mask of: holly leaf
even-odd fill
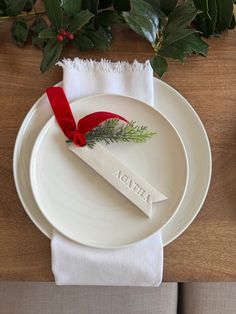
[[[72,43],[75,47],[81,51],[87,51],[93,48],[94,48],[94,44],[92,40],[87,36],[83,34],[77,34],[72,42]]]
[[[157,33],[157,28],[159,21],[158,17],[153,8],[151,5],[143,0],[132,0],[130,1],[131,5],[131,10],[128,12],[123,12],[122,14],[126,22],[127,22],[131,29],[132,29],[138,34],[143,37],[151,43],[153,43],[156,41]]]
[[[216,0],[217,4],[217,22],[216,27],[219,33],[220,33],[228,28],[230,28],[229,27],[231,23],[233,12],[233,4],[232,0]]]
[[[209,4],[210,15],[211,19],[209,20],[207,20],[206,31],[207,29],[206,34],[207,36],[212,35],[216,34],[215,33],[216,26],[217,22],[217,17],[218,13],[217,4],[216,0],[212,0]]]
[[[82,6],[83,10],[87,9],[88,10],[94,14],[95,15],[97,14],[98,10],[99,1],[97,0],[82,0]]]
[[[60,0],[45,0],[44,2],[47,15],[49,19],[52,24],[58,31],[61,29],[62,23],[62,11],[60,3]]]
[[[41,31],[40,30],[39,37],[39,38],[43,39],[56,38],[58,33],[57,32],[55,28],[53,27],[49,27],[51,28],[46,28]]]
[[[74,1],[70,0],[63,0],[63,4],[62,4],[64,12],[69,16],[76,16],[82,9],[82,0],[78,0]]]
[[[197,32],[197,30],[196,29],[186,28],[178,28],[180,29],[176,29],[176,31],[167,35],[164,32],[164,39],[162,45],[165,46],[171,45],[171,44],[180,40],[186,37],[191,35],[192,34]]]
[[[160,0],[160,7],[161,11],[165,13],[167,15],[168,15],[173,11],[177,4],[177,0]]]
[[[48,27],[46,21],[41,17],[37,17],[39,18],[36,18],[30,27],[30,33],[32,37],[32,44],[40,48],[42,48],[45,46],[46,42],[46,40],[39,37],[40,32]]]
[[[33,45],[42,49],[46,44],[46,40],[38,37],[39,36],[32,36],[32,43]]]
[[[154,28],[151,22],[147,19],[140,16],[133,15],[127,12],[123,12],[123,14],[122,14],[125,20],[131,29],[135,31],[137,34],[141,36],[147,40],[151,43],[154,43],[156,39],[156,36]]]
[[[192,22],[195,17],[200,11],[194,8],[190,2],[191,1],[186,1],[188,2],[185,2],[181,5],[177,6],[174,10],[168,17],[168,21],[166,26],[163,32],[163,46],[167,46],[196,32],[196,29],[193,29],[189,28],[190,23]]]
[[[193,0],[194,4],[197,9],[201,11],[201,14],[200,15],[205,18],[210,18],[209,11],[209,3],[213,1],[211,0]]]
[[[168,16],[168,22],[165,29],[166,36],[170,33],[174,33],[177,29],[184,29],[189,26],[192,21],[193,21],[195,17],[200,11],[196,9],[195,8],[191,3],[192,2],[188,1],[176,7],[172,13]]]
[[[94,26],[90,25],[86,28],[86,30],[85,34],[92,40],[95,49],[104,50],[108,49],[110,46],[111,38],[111,34],[108,32],[101,26],[97,29],[94,28]]]
[[[54,39],[50,39],[46,46],[44,47],[43,52],[43,58],[40,67],[41,72],[43,73],[48,70],[53,66],[54,66],[57,61],[59,60],[62,50],[62,43],[53,38]]]
[[[42,17],[37,17],[39,18],[36,18],[30,27],[30,30],[31,34],[35,35],[39,35],[39,34],[42,30],[47,28],[48,26],[46,22]]]
[[[74,33],[79,30],[88,23],[93,16],[94,16],[91,12],[87,10],[83,10],[75,17],[74,17],[73,21],[68,28],[69,32]]]
[[[11,16],[15,16],[22,12],[23,9],[27,1],[28,0],[5,0],[6,6],[6,11],[7,15]]]
[[[156,29],[158,27],[159,21],[158,17],[153,8],[150,4],[145,1],[135,0],[131,0],[131,4],[132,12],[137,15],[143,16],[150,20]]]
[[[162,1],[158,0],[145,0],[145,2],[152,6],[153,9],[156,14],[159,18],[165,18],[166,16],[162,10],[161,9],[161,4],[160,2]],[[163,0],[165,1],[167,0]]]
[[[165,72],[167,71],[168,65],[167,61],[162,57],[158,55],[155,55],[150,61],[150,63],[154,71],[155,72],[160,76],[158,77],[162,77]]]
[[[27,24],[24,19],[19,19],[15,20],[12,26],[11,30],[11,34],[14,41],[17,45],[22,46],[23,46],[26,41],[28,37],[29,31]]]
[[[216,0],[212,0],[208,2],[208,15],[202,13],[197,15],[196,18],[196,28],[202,32],[203,36],[208,37],[214,34],[217,20],[217,5]],[[196,5],[197,7],[197,2]]]
[[[186,55],[190,55],[193,53],[200,54],[204,56],[207,56],[208,49],[208,45],[202,40],[198,34],[192,34],[180,40],[179,40],[168,46],[162,47],[158,52],[159,55],[166,58],[171,58],[177,60],[182,63],[183,62]]]
[[[115,11],[113,10],[105,10],[100,12],[99,12],[97,16],[96,17],[96,23],[100,25],[107,26],[109,26],[115,24],[123,24],[124,22],[124,20],[122,16]]]
[[[211,35],[217,35],[221,33],[225,30],[229,28],[235,28],[234,22],[233,7],[233,0],[208,0],[207,9],[205,6],[204,10],[208,9],[208,17],[205,12],[205,11],[200,14],[196,17],[196,25],[197,29],[201,31],[205,37],[209,37]],[[201,2],[204,0],[194,0],[195,6],[199,9],[203,10],[203,4],[201,7]]]

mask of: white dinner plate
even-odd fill
[[[97,111],[109,111],[125,117],[129,121],[135,120],[138,125],[147,125],[149,130],[158,133],[142,144],[130,143],[117,143],[106,146],[117,158],[135,173],[143,178],[168,198],[164,201],[153,203],[152,215],[150,219],[132,203],[78,157],[68,149],[67,139],[53,116],[40,133],[33,148],[30,167],[31,186],[37,203],[42,213],[53,226],[65,236],[79,243],[100,248],[116,248],[129,245],[149,237],[165,225],[178,209],[185,194],[188,178],[188,162],[183,144],[174,127],[169,123],[167,119],[154,108],[134,98],[117,95],[106,95],[89,96],[71,103],[71,107],[75,121],[87,115]]]
[[[187,154],[189,165],[189,179],[186,194],[182,203],[178,211],[165,226],[161,230],[163,242],[164,246],[168,244],[178,237],[192,222],[201,208],[206,197],[208,190],[211,177],[211,168],[212,164],[210,147],[206,132],[198,116],[186,99],[170,86],[159,79],[154,78],[154,107],[166,117],[174,125],[183,141]],[[29,166],[32,149],[35,141],[39,133],[44,125],[52,115],[52,111],[50,107],[45,93],[32,107],[26,116],[22,124],[17,137],[14,150],[13,166],[14,178],[17,191],[22,204],[28,215],[35,224],[47,237],[51,238],[53,227],[44,217],[38,207],[34,199],[31,188],[29,174]]]

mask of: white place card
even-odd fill
[[[79,157],[86,163],[120,192],[132,202],[150,218],[152,214],[152,203],[164,201],[168,198],[150,184],[146,180],[139,176],[122,163],[120,160],[115,157],[116,156],[103,146],[101,144],[97,143],[92,149],[86,146],[84,147],[79,147],[73,144],[69,144],[69,149],[73,152]]]

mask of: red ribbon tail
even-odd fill
[[[70,139],[73,139],[73,134],[76,130],[76,125],[70,106],[68,101],[65,95],[64,91],[62,87],[51,87],[46,89],[46,92],[53,111],[57,121],[65,135]]]

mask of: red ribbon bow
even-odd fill
[[[63,88],[59,87],[51,87],[46,89],[47,95],[55,116],[58,123],[66,137],[73,141],[75,145],[82,147],[86,145],[86,139],[85,135],[90,131],[101,123],[109,119],[116,118],[128,122],[126,119],[119,115],[109,112],[105,112],[101,111],[92,113],[86,116],[79,120],[77,126],[75,121],[68,101],[65,95]]]

